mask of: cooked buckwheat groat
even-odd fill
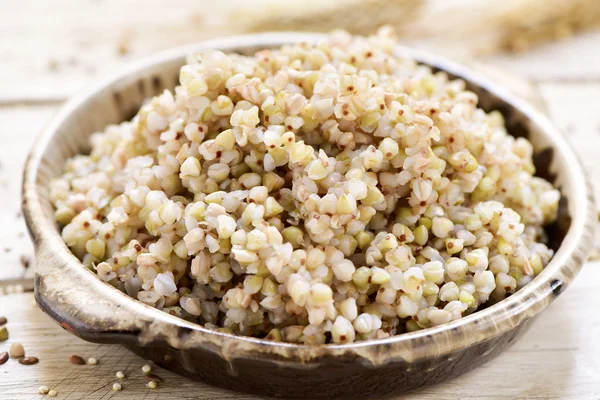
[[[554,253],[546,246],[543,225],[555,220],[560,194],[546,181],[533,175],[532,146],[526,139],[508,136],[501,114],[477,108],[478,96],[465,89],[465,83],[395,55],[393,33],[384,28],[373,37],[354,37],[338,31],[316,44],[300,43],[245,56],[209,50],[191,57],[180,73],[180,86],[148,101],[131,121],[112,126],[91,136],[91,154],[75,156],[67,162],[64,175],[52,183],[51,196],[66,244],[100,279],[153,307],[223,332],[308,344],[339,343],[386,337],[446,323],[477,310],[483,304],[501,300],[540,273]]]

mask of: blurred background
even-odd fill
[[[391,25],[396,31],[402,44],[430,50],[476,67],[540,107],[559,126],[580,155],[596,187],[596,197],[600,198],[600,53],[600,0],[219,0],[22,0],[16,1],[0,0],[0,181],[0,293],[28,290],[31,286],[33,251],[20,210],[20,189],[22,166],[36,135],[67,98],[119,70],[127,63],[158,51],[214,37],[273,30],[308,31],[327,31],[339,28],[358,34],[370,34],[382,25]],[[588,338],[588,333],[566,332],[564,337],[556,336],[572,353],[566,360],[550,352],[543,362],[560,367],[579,357],[578,346]],[[565,318],[546,322],[545,328],[559,330],[580,321]],[[586,394],[600,399],[600,381]],[[9,303],[0,297],[0,316],[9,311]],[[62,333],[47,320],[49,334]],[[593,280],[579,290],[594,292]],[[555,383],[567,377],[549,376],[546,381]],[[503,364],[497,364],[486,369],[489,376]],[[5,397],[0,375],[0,399],[21,397]],[[561,304],[580,304],[576,298]],[[17,297],[17,302],[31,297]]]
[[[196,42],[211,37],[272,30],[328,31],[339,27],[360,34],[368,34],[385,24],[394,26],[404,44],[425,48],[460,58],[467,56],[477,57],[499,68],[506,69],[537,81],[562,80],[592,80],[600,78],[600,53],[595,45],[600,39],[600,2],[596,0],[505,0],[501,1],[469,0],[225,0],[218,1],[196,0],[21,0],[16,3],[1,0],[0,5],[0,102],[33,101],[61,101],[97,77],[117,70],[126,62],[163,49]]]

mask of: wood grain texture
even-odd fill
[[[597,311],[600,305],[596,290],[600,281],[600,261],[587,265],[571,287],[537,319],[522,339],[495,360],[457,379],[418,392],[402,398],[427,400],[464,399],[600,399],[600,345],[597,338],[600,333],[600,315]],[[154,366],[153,372],[165,380],[154,390],[148,390],[141,368],[146,362],[119,346],[90,344],[74,337],[56,325],[35,306],[31,294],[13,294],[0,299],[0,314],[9,317],[8,328],[11,334],[9,341],[0,343],[0,351],[6,350],[12,341],[22,342],[28,354],[40,357],[40,364],[24,367],[12,359],[0,367],[0,400],[38,399],[37,390],[41,384],[59,391],[58,399],[78,400],[127,399],[256,399],[261,398],[219,389],[183,378]],[[68,359],[71,354],[97,358],[100,364],[79,366],[70,364]],[[113,393],[112,384],[117,381],[115,373],[121,369],[128,377],[122,381],[123,392]]]
[[[0,280],[17,279],[26,276],[32,277],[32,271],[24,268],[24,262],[33,265],[33,247],[27,231],[21,211],[21,179],[24,162],[28,152],[37,134],[56,109],[56,106],[40,106],[30,107],[19,105],[9,107],[0,107],[0,140],[4,143],[0,147],[0,219],[1,223],[0,228]]]

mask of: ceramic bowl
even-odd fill
[[[521,290],[501,302],[456,321],[432,328],[383,339],[336,345],[312,346],[275,342],[214,332],[141,303],[100,280],[79,262],[62,241],[49,198],[49,182],[61,175],[66,158],[89,150],[88,136],[108,125],[130,119],[145,99],[177,84],[179,69],[187,55],[202,49],[218,49],[228,52],[248,53],[293,42],[319,40],[319,34],[273,33],[220,39],[170,51],[146,59],[66,104],[42,132],[29,156],[24,172],[23,209],[36,250],[35,297],[41,308],[67,330],[87,341],[122,344],[143,357],[180,374],[231,389],[278,396],[315,397],[356,397],[404,392],[457,376],[495,357],[522,334],[535,316],[545,309],[571,282],[581,267],[591,247],[596,216],[590,186],[579,161],[561,134],[546,117],[502,87],[470,69],[434,55],[402,47],[397,47],[397,52],[465,80],[469,88],[479,95],[481,108],[499,110],[504,114],[510,135],[527,137],[534,144],[537,173],[551,181],[562,193],[557,221],[547,229],[555,255],[543,272]]]

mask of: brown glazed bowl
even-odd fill
[[[534,145],[536,166],[540,175],[552,181],[562,192],[558,221],[548,228],[551,246],[556,250],[554,258],[540,275],[512,296],[490,307],[445,325],[383,339],[336,345],[311,346],[276,342],[215,332],[145,305],[100,280],[71,253],[61,238],[49,198],[49,182],[61,174],[66,158],[89,150],[88,137],[94,132],[132,117],[145,99],[177,84],[179,69],[186,55],[199,50],[212,48],[230,52],[248,53],[293,42],[319,40],[319,34],[269,33],[215,40],[163,53],[137,63],[125,72],[66,104],[40,135],[29,157],[24,171],[23,208],[36,251],[35,296],[41,308],[65,329],[86,340],[101,343],[120,343],[145,358],[180,374],[234,390],[289,397],[362,397],[404,392],[460,375],[496,356],[522,334],[535,316],[545,309],[573,280],[591,248],[596,216],[590,186],[581,165],[561,134],[546,117],[502,87],[487,80],[475,71],[433,55],[401,47],[396,51],[467,82],[470,89],[479,95],[481,108],[503,112],[511,135],[527,137]]]

